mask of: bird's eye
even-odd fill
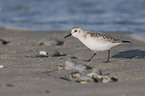
[[[77,30],[73,31],[76,32],[77,32]]]

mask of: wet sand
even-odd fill
[[[68,38],[64,39],[63,37],[69,33],[69,31],[55,32],[39,32],[15,30],[7,30],[0,27],[0,38],[11,42],[6,45],[0,45],[0,61],[1,61],[0,65],[4,65],[6,67],[0,69],[0,94],[3,96],[41,96],[39,95],[48,96],[46,95],[53,96],[111,96],[145,96],[145,74],[144,76],[145,70],[145,58],[142,56],[145,56],[145,42],[134,40],[130,38],[123,38],[123,36],[131,33],[106,33],[116,38],[125,40],[129,40],[133,43],[129,44],[124,44],[116,46],[111,49],[111,58],[109,63],[104,63],[101,61],[105,61],[107,57],[107,51],[97,53],[97,56],[94,57],[91,62],[84,62],[81,60],[87,59],[94,53],[85,47],[81,42],[73,37]],[[74,60],[88,65],[92,67],[96,67],[102,70],[103,74],[109,74],[114,77],[118,79],[118,82],[108,83],[105,84],[101,83],[95,83],[91,82],[87,84],[82,84],[70,81],[60,79],[60,77],[67,77],[71,71],[64,70],[60,70],[54,71],[52,70],[58,69],[58,65],[64,65],[67,60],[68,60],[70,56],[75,56],[79,58]],[[26,57],[36,54],[43,50],[45,51],[58,50],[62,56],[57,57],[35,58],[30,58]],[[65,41],[63,45],[55,46],[42,46],[38,45],[38,42],[42,39],[47,38],[51,38],[53,37],[61,41]]]

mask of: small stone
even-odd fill
[[[50,93],[50,91],[49,90],[45,90],[45,93]]]
[[[53,51],[49,51],[48,54],[48,56],[53,57],[61,56],[60,55],[60,53],[58,51],[54,50]]]
[[[15,85],[13,84],[6,84],[7,87],[15,87]]]
[[[46,38],[48,39],[43,39],[38,42],[39,45],[44,45],[48,46],[55,45],[62,45],[63,43],[63,41],[60,41],[54,38]]]
[[[74,56],[70,56],[70,59],[76,59],[78,58]]]
[[[88,68],[88,66],[86,65],[73,60],[70,59],[66,61],[65,68],[67,70],[77,70],[75,71],[83,70],[87,70]]]
[[[6,41],[2,39],[0,39],[0,45],[5,45],[9,43],[9,41]]]
[[[0,65],[0,68],[5,68],[5,66],[4,65]]]

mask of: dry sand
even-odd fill
[[[125,44],[114,47],[111,51],[111,58],[109,63],[104,63],[101,61],[105,61],[107,56],[107,51],[102,52],[98,52],[91,62],[83,62],[82,59],[86,59],[90,57],[93,53],[93,52],[89,50],[78,40],[72,37],[64,39],[63,37],[69,33],[69,31],[59,32],[35,32],[15,30],[7,30],[0,27],[0,38],[10,41],[10,43],[6,45],[0,45],[0,65],[4,65],[6,68],[0,69],[0,96],[48,96],[106,96],[145,96],[145,58],[133,58],[131,59],[126,57],[131,57],[138,56],[140,57],[145,56],[145,42],[137,41],[130,38],[123,38],[122,36],[130,33],[106,33],[120,39],[131,40],[133,44]],[[70,81],[66,81],[59,78],[62,77],[67,77],[70,72],[71,71],[61,70],[50,72],[55,69],[58,69],[57,65],[64,65],[66,60],[71,56],[75,56],[79,59],[75,61],[81,62],[93,67],[96,67],[102,70],[103,74],[107,74],[110,73],[110,75],[118,79],[118,82],[112,83],[105,83],[107,84],[99,83],[93,83],[83,84],[77,83]],[[37,54],[42,50],[47,51],[56,50],[60,52],[63,56],[58,57],[40,58],[27,58],[26,56]],[[64,44],[59,46],[42,46],[38,45],[39,41],[44,38],[49,38],[52,37],[56,38],[59,40],[64,41]]]

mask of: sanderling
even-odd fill
[[[105,61],[106,64],[109,60],[110,56],[110,48],[112,48],[114,46],[124,43],[130,43],[130,41],[124,41],[119,39],[115,39],[112,37],[103,33],[99,32],[90,31],[86,31],[79,27],[75,27],[70,31],[72,32],[63,38],[66,38],[70,36],[74,36],[74,37],[79,39],[83,44],[89,48],[89,49],[94,51],[94,53],[91,58],[89,58],[88,60],[84,60],[89,62],[94,56],[95,56],[97,51],[103,51],[108,50],[108,56],[107,61]]]

